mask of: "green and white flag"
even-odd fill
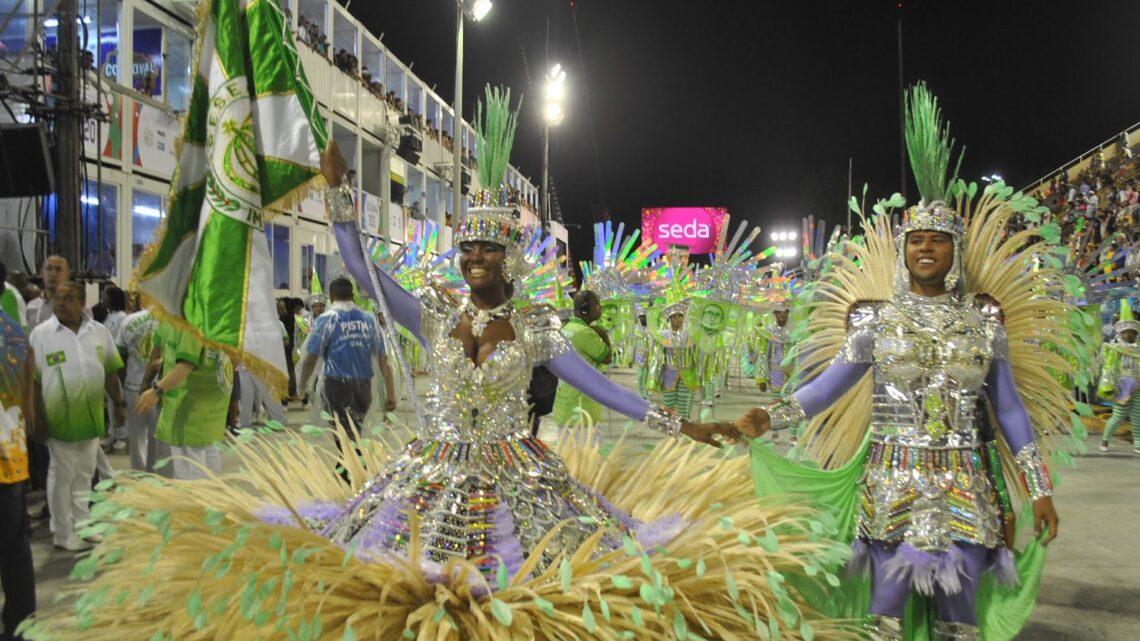
[[[266,220],[290,208],[321,182],[319,166],[327,135],[278,0],[200,0],[192,98],[178,148],[178,165],[171,181],[168,216],[158,242],[147,250],[136,272],[134,285],[154,307],[156,314],[242,362],[275,390],[284,387],[285,357],[275,302],[271,260],[264,228]]]

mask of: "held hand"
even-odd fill
[[[1052,501],[1052,498],[1047,496],[1033,501],[1034,525],[1035,536],[1041,537],[1043,530],[1047,530],[1046,535],[1041,541],[1043,545],[1047,545],[1057,536],[1058,530],[1059,518]]]
[[[749,438],[756,438],[769,431],[771,427],[769,414],[765,409],[759,408],[753,408],[735,421],[734,426],[739,433]]]
[[[126,407],[114,407],[114,417],[117,425],[125,425],[126,421]]]
[[[158,394],[152,389],[148,389],[139,395],[134,406],[134,411],[139,415],[144,415],[152,410],[158,404]]]
[[[1016,542],[1016,515],[1009,514],[1004,516],[1002,524],[1003,528],[1003,538],[1005,545],[1008,549],[1013,550]]]
[[[768,387],[766,382],[759,382],[757,385],[759,391],[763,393],[766,392]]]
[[[397,400],[393,397],[388,397],[385,404],[385,410],[389,412],[394,412],[397,408]]]
[[[321,171],[330,187],[338,187],[347,173],[347,162],[335,141],[330,139],[325,151],[321,156]]]
[[[735,441],[738,437],[734,430],[728,425],[716,423],[693,423],[687,420],[682,420],[681,433],[696,441],[716,447],[720,447],[725,440]]]

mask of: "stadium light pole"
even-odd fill
[[[555,64],[545,77],[544,87],[543,128],[544,147],[543,160],[542,201],[540,216],[541,228],[546,231],[550,220],[549,165],[550,129],[559,125],[565,116],[561,105],[565,90],[565,82],[566,74],[559,64]]]
[[[463,122],[461,109],[463,77],[463,43],[465,18],[469,18],[474,22],[478,22],[485,18],[493,6],[492,0],[457,0],[456,66],[455,79],[455,89],[453,111],[453,214],[452,227],[457,230],[461,214],[462,196],[462,160]]]

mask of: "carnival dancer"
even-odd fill
[[[601,315],[601,306],[597,294],[589,290],[581,290],[574,295],[574,316],[561,329],[562,335],[585,361],[600,371],[603,367],[611,362],[613,351],[609,336],[603,328],[595,326]],[[581,419],[576,416],[580,410],[588,416],[591,425],[597,425],[602,419],[602,408],[601,404],[568,383],[559,383],[554,401],[553,418],[559,426],[577,424]]]
[[[689,334],[685,329],[685,316],[688,300],[666,305],[661,312],[667,325],[653,336],[654,340],[650,361],[650,388],[661,393],[663,406],[674,411],[680,416],[687,418],[691,415],[693,400],[698,387],[693,346]]]
[[[648,398],[648,359],[652,341],[647,324],[647,317],[643,305],[639,304],[636,306],[637,320],[631,333],[631,339],[633,343],[632,354],[632,360],[637,372],[637,387],[639,395],[643,398]]]
[[[870,569],[869,632],[874,641],[932,638],[916,631],[931,619],[935,641],[959,641],[1004,639],[1016,634],[1031,610],[1043,557],[1034,541],[1015,567],[1010,496],[1022,489],[1032,505],[1032,525],[1044,544],[1056,537],[1058,521],[1043,441],[1034,430],[1069,423],[1068,391],[1048,375],[1048,368],[1067,369],[1063,355],[1042,349],[1025,337],[1047,340],[1064,353],[1073,348],[1075,336],[1067,326],[1070,307],[1060,300],[1041,297],[1044,285],[1055,273],[1023,271],[1028,256],[1048,248],[1034,228],[1006,241],[1007,223],[1016,212],[1039,212],[1036,202],[1004,187],[989,188],[979,203],[969,202],[975,188],[946,178],[951,145],[934,100],[921,86],[908,95],[908,141],[923,202],[906,211],[892,243],[887,207],[901,205],[901,196],[876,206],[879,216],[867,224],[867,247],[853,247],[860,262],[836,260],[846,267],[827,274],[817,283],[828,300],[816,304],[804,348],[812,360],[800,366],[819,375],[785,399],[747,413],[737,424],[751,436],[813,418],[804,439],[810,457],[824,470],[804,468],[756,447],[752,448],[758,492],[826,492],[825,487],[857,487],[857,496],[831,490],[829,500],[838,519],[856,524],[850,569]],[[986,443],[984,404],[990,406],[1019,480],[1003,478],[997,447]],[[1021,573],[1022,592],[1011,595],[981,586],[995,578],[1015,582]],[[929,597],[934,610],[902,620],[909,607],[925,608]],[[846,318],[847,328],[840,345],[828,337]],[[969,230],[964,229],[960,209],[972,212]],[[1020,395],[1033,399],[1033,421]],[[1020,386],[1011,363],[1022,363]],[[1001,315],[1018,334],[1008,337]],[[869,371],[872,387],[858,384]],[[957,208],[941,198],[959,196]]]
[[[642,456],[617,447],[604,460],[590,437],[561,439],[557,452],[529,435],[525,394],[532,365],[540,364],[613,409],[664,433],[714,444],[731,430],[688,422],[614,384],[580,358],[563,338],[554,309],[509,298],[511,282],[534,272],[527,250],[544,242],[539,232],[526,231],[501,196],[480,195],[455,232],[467,294],[460,301],[431,286],[420,287],[418,299],[368,263],[344,177],[346,163],[332,142],[322,164],[329,185],[329,212],[345,265],[387,317],[409,329],[430,353],[426,402],[417,411],[416,438],[389,455],[382,440],[366,439],[335,454],[301,435],[238,441],[233,450],[245,467],[244,473],[190,483],[127,479],[99,510],[112,523],[90,564],[97,575],[77,588],[89,594],[36,632],[43,638],[82,638],[93,641],[159,636],[216,638],[539,639],[587,638],[744,638],[761,626],[774,636],[845,641],[856,638],[846,624],[821,618],[789,580],[835,555],[835,547],[810,535],[812,511],[802,507],[765,508],[736,481],[747,463],[710,449],[668,440]],[[499,134],[514,130],[514,117],[488,115],[492,127],[478,126],[480,159],[481,184],[500,185],[507,161]],[[353,484],[347,488],[327,463],[336,457]],[[96,595],[116,595],[113,609]],[[161,571],[148,572],[147,559],[154,559]],[[492,93],[492,105],[508,102]]]
[[[1131,308],[1127,300],[1121,300],[1120,320],[1114,325],[1115,339],[1102,345],[1101,358],[1103,364],[1097,391],[1098,396],[1113,403],[1111,416],[1105,424],[1099,449],[1103,452],[1109,451],[1110,440],[1126,419],[1130,421],[1134,452],[1140,455],[1140,395],[1136,395],[1138,371],[1140,367],[1140,346],[1136,342],[1140,323],[1134,320]]]

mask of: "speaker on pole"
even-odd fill
[[[0,125],[0,197],[21,197],[46,195],[55,192],[55,184],[46,132],[42,124],[18,124],[12,123]]]

